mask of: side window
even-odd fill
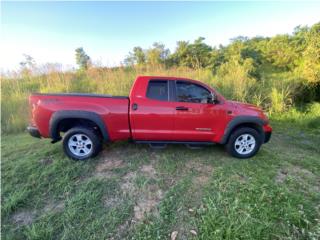
[[[202,103],[208,103],[208,99],[211,98],[211,93],[205,88],[199,85],[193,83],[181,81],[177,81],[176,84],[176,89],[177,101],[182,102]]]
[[[158,80],[153,80],[149,81],[149,82],[146,96],[151,99],[154,99],[162,101],[168,101],[168,81]]]

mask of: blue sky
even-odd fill
[[[192,41],[200,36],[205,37],[207,43],[214,46],[220,44],[227,44],[229,39],[240,35],[245,36],[271,36],[282,33],[291,33],[294,27],[298,25],[312,25],[320,20],[320,2],[1,2],[1,60],[0,65],[3,70],[17,68],[19,63],[23,58],[24,53],[33,56],[37,63],[56,62],[61,63],[66,66],[75,66],[74,53],[75,48],[82,46],[92,59],[104,65],[111,66],[118,65],[134,46],[150,47],[154,41],[161,42],[173,51],[178,40],[187,40]]]

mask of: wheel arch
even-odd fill
[[[110,140],[107,128],[102,119],[97,113],[88,111],[74,110],[62,110],[54,113],[51,118],[49,124],[49,134],[53,141],[53,143],[61,140],[60,132],[65,132],[71,128],[75,126],[86,126],[91,127],[97,130],[101,136],[104,141],[108,141]]]
[[[261,136],[263,140],[264,139],[264,135],[263,126],[265,123],[265,121],[257,117],[251,116],[239,116],[234,118],[227,124],[226,130],[225,128],[224,134],[220,141],[220,144],[225,144],[227,143],[232,132],[233,132],[237,129],[241,128],[242,127],[247,127],[255,129]]]

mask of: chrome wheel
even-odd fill
[[[71,136],[68,141],[68,147],[72,154],[76,155],[78,157],[83,157],[88,155],[92,152],[93,146],[93,144],[91,140],[87,135],[83,134],[75,134]]]
[[[239,154],[243,155],[250,154],[254,149],[256,145],[256,141],[254,137],[250,134],[243,134],[239,136],[238,136],[235,141],[234,146],[235,151]]]

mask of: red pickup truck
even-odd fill
[[[271,136],[272,129],[265,114],[262,110],[253,105],[227,100],[214,89],[198,81],[184,78],[148,76],[139,76],[135,81],[128,97],[104,95],[71,93],[67,94],[43,94],[35,93],[30,96],[29,101],[32,112],[31,123],[27,129],[32,136],[40,138],[52,138],[52,144],[62,139],[61,134],[63,132],[63,149],[67,156],[76,160],[83,160],[97,155],[101,149],[103,142],[123,140],[132,140],[137,143],[147,143],[153,146],[164,146],[168,143],[185,144],[191,146],[212,144],[216,143],[225,145],[227,150],[233,157],[246,158],[254,156],[258,151],[262,143],[268,142]]]

